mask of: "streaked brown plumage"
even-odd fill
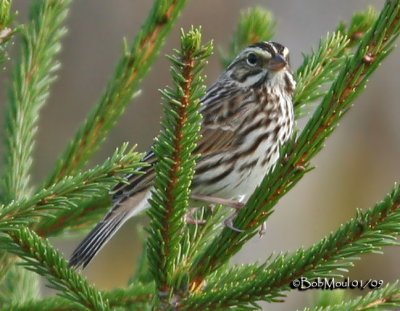
[[[200,154],[191,192],[198,198],[204,197],[205,202],[211,198],[234,200],[245,202],[260,182],[265,174],[272,168],[279,156],[280,146],[288,140],[292,134],[294,122],[292,95],[296,85],[288,65],[288,49],[278,43],[270,42],[260,42],[247,48],[239,54],[202,99],[201,113],[203,113],[202,138],[195,152]],[[151,165],[144,169],[144,175],[128,175],[129,184],[119,184],[113,191],[113,206],[104,218],[81,243],[74,252],[70,261],[71,266],[86,266],[102,247],[122,225],[128,219],[138,214],[148,207],[147,201],[155,174],[154,169],[155,158],[151,150],[143,160]]]

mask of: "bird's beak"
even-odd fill
[[[277,54],[271,59],[270,59],[268,63],[267,68],[272,71],[279,71],[286,67],[287,66],[287,62],[281,55]]]

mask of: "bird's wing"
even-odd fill
[[[229,152],[235,149],[238,142],[237,133],[237,128],[240,122],[240,116],[246,113],[247,109],[251,109],[251,105],[243,105],[243,101],[247,100],[243,96],[240,92],[235,94],[219,92],[220,88],[218,84],[214,84],[202,99],[202,103],[201,112],[203,116],[203,121],[201,131],[201,138],[194,152],[196,154],[200,154],[202,159],[222,152]],[[127,176],[127,182],[119,183],[113,190],[113,200],[116,206],[122,200],[129,197],[150,187],[153,182],[155,173],[154,168],[156,161],[156,157],[153,151],[149,151],[142,160],[149,165],[134,173]],[[234,114],[224,114],[223,110],[226,110],[231,103],[236,103],[239,108]]]

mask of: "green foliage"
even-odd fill
[[[68,12],[68,8],[71,1],[67,0],[59,1],[47,1],[35,0],[32,5],[29,25],[21,29],[21,48],[20,57],[13,72],[13,76],[6,116],[6,153],[4,173],[3,202],[9,202],[15,199],[20,199],[27,196],[30,191],[29,181],[31,177],[29,173],[32,162],[32,153],[36,136],[39,111],[45,103],[49,94],[49,88],[55,77],[55,71],[60,67],[56,59],[61,47],[60,41],[66,30],[63,25]]]
[[[345,224],[341,225],[339,229],[308,249],[300,249],[292,254],[285,254],[279,255],[261,265],[248,265],[236,266],[222,272],[217,272],[206,279],[206,286],[203,292],[195,293],[187,298],[187,302],[182,303],[184,310],[189,310],[207,308],[222,309],[237,305],[239,300],[245,304],[260,300],[272,302],[281,299],[289,289],[289,283],[301,277],[306,277],[311,280],[318,277],[340,278],[345,271],[352,266],[354,261],[358,259],[361,254],[372,253],[380,253],[384,246],[398,245],[396,237],[400,235],[400,186],[396,185],[392,192],[381,202],[371,209],[365,212],[358,211],[355,217]]]
[[[116,150],[113,156],[106,160],[103,164],[74,176],[68,176],[46,189],[41,190],[28,199],[23,199],[15,201],[3,207],[0,211],[0,231],[5,231],[12,230],[13,226],[17,225],[26,226],[31,226],[41,218],[37,231],[42,235],[47,236],[70,226],[78,227],[87,221],[83,214],[89,212],[82,209],[82,203],[88,200],[92,202],[108,193],[117,182],[121,180],[121,175],[126,174],[139,166],[140,155],[128,149],[127,143],[121,148]],[[86,217],[93,217],[93,215],[89,215]]]
[[[2,195],[1,201],[5,203],[25,198],[30,194],[31,188],[29,184],[30,178],[30,170],[32,162],[32,154],[35,143],[39,111],[45,103],[48,97],[50,84],[55,80],[55,72],[59,66],[56,57],[60,50],[60,41],[66,30],[63,26],[68,10],[70,1],[48,1],[34,0],[30,13],[29,25],[25,27],[20,27],[21,41],[20,55],[13,71],[11,87],[9,93],[9,98],[6,109],[5,149],[5,160],[1,191]],[[31,278],[32,282],[22,282],[18,285],[25,284],[29,287],[21,290],[27,294],[37,292],[37,287],[33,277],[25,276],[26,272],[21,270],[19,279]],[[10,11],[10,1],[2,1],[1,6],[2,16],[6,27],[11,22]],[[2,277],[13,261],[0,251]],[[5,284],[12,284],[16,286],[15,277],[18,273],[16,268],[9,276],[4,277]],[[2,41],[6,42],[12,31],[7,27],[2,30]],[[8,290],[9,286],[3,289]],[[16,287],[14,291],[21,287]]]
[[[58,253],[48,241],[40,238],[35,232],[28,228],[16,225],[13,229],[9,231],[7,236],[5,235],[0,236],[1,243],[6,246],[7,251],[17,255],[21,258],[24,267],[41,275],[46,277],[49,282],[51,287],[57,290],[61,296],[86,307],[91,310],[109,310],[108,304],[100,292],[87,282],[81,275],[71,268],[69,268],[67,262],[60,253]]]
[[[303,311],[331,311],[354,310],[360,311],[375,310],[397,310],[400,303],[400,291],[399,282],[395,282],[394,284],[388,285],[381,289],[375,290],[370,292],[363,297],[359,297],[350,301],[346,301],[328,306],[323,307],[307,308]]]
[[[296,70],[296,81],[298,81],[294,97],[294,105],[296,117],[301,117],[307,112],[306,109],[308,108],[307,103],[313,102],[322,97],[326,94],[325,86],[333,81],[336,77],[338,72],[346,60],[347,55],[346,50],[350,41],[344,33],[339,31],[327,36],[325,39],[321,41],[318,49],[310,55],[304,56],[303,64]]]
[[[76,173],[78,169],[82,167],[99,147],[125,110],[126,106],[130,103],[138,90],[139,85],[144,76],[149,70],[161,48],[165,39],[181,12],[187,0],[156,0],[148,17],[134,41],[130,49],[124,45],[123,54],[115,70],[114,76],[109,82],[102,96],[85,121],[80,127],[75,136],[59,159],[56,166],[47,183],[47,186],[67,175],[72,175]]]
[[[344,23],[340,24],[337,30],[343,33],[346,33],[350,41],[350,47],[352,47],[359,42],[359,41],[370,29],[373,24],[377,18],[377,13],[373,7],[369,7],[366,11],[355,13],[352,18],[350,25],[348,26]]]
[[[400,232],[400,188],[397,184],[391,193],[369,210],[357,212],[356,216],[309,248],[300,248],[294,252],[274,255],[261,264],[230,266],[229,261],[258,230],[259,226],[267,220],[277,202],[312,168],[311,162],[366,84],[369,77],[393,49],[395,40],[400,32],[400,2],[388,0],[379,15],[372,9],[354,15],[349,25],[341,23],[335,32],[326,36],[315,50],[304,56],[303,64],[296,71],[297,88],[294,98],[296,116],[300,117],[311,111],[313,102],[316,106],[304,129],[285,146],[274,170],[267,175],[234,220],[234,226],[244,230],[240,233],[221,226],[227,211],[219,205],[215,209],[199,208],[194,218],[207,220],[204,225],[187,225],[185,215],[191,206],[190,188],[196,165],[196,156],[192,155],[198,141],[202,118],[199,110],[205,90],[201,73],[212,50],[211,44],[202,45],[200,29],[193,29],[181,35],[181,47],[170,57],[173,86],[162,90],[164,116],[161,132],[154,145],[156,177],[148,214],[150,221],[144,255],[139,268],[127,287],[104,292],[98,290],[68,265],[62,254],[53,247],[45,237],[86,230],[103,215],[110,202],[109,192],[117,182],[125,182],[124,175],[140,172],[141,156],[124,145],[102,164],[87,170],[81,169],[105,138],[139,89],[141,81],[152,65],[164,41],[184,6],[185,0],[155,1],[152,9],[130,49],[126,48],[101,98],[57,162],[56,167],[43,187],[33,191],[29,179],[39,110],[44,105],[58,65],[56,58],[65,29],[63,25],[71,1],[34,0],[28,24],[21,28],[21,48],[13,73],[6,122],[6,161],[0,209],[0,307],[5,310],[223,310],[231,309],[246,310],[258,309],[257,301],[282,302],[290,289],[289,284],[297,278],[340,277],[365,253],[382,253],[384,246],[398,245],[397,238]],[[271,40],[276,24],[270,12],[258,7],[243,11],[229,49],[222,61],[226,65],[246,45],[262,40]],[[398,282],[363,296],[343,302],[328,301],[309,310],[356,310],[383,309],[400,306]],[[12,34],[11,1],[0,1],[0,59]],[[60,297],[37,299],[37,275],[44,276]]]
[[[377,17],[377,13],[374,9],[370,8],[365,12],[356,13],[353,17],[348,29],[344,23],[339,26],[337,31],[332,34],[328,34],[328,36],[320,42],[319,48],[310,55],[305,55],[303,63],[296,71],[296,79],[298,82],[294,97],[294,105],[296,117],[300,118],[309,112],[310,109],[309,104],[325,96],[327,92],[329,84],[334,81],[348,57],[353,54],[352,47],[356,46],[364,36],[367,31],[371,28]]]
[[[224,68],[227,67],[242,49],[251,44],[261,41],[268,41],[272,39],[275,32],[276,23],[271,12],[260,7],[253,7],[255,8],[250,8],[242,12],[240,17],[239,22],[231,41],[229,51],[226,56],[222,53],[221,60]]]
[[[2,65],[5,61],[7,57],[7,46],[10,39],[12,37],[13,31],[11,27],[12,18],[11,9],[11,0],[3,0],[0,4],[0,65]]]
[[[184,216],[187,211],[190,194],[190,185],[194,174],[196,157],[192,153],[196,147],[199,136],[201,117],[199,110],[201,97],[205,94],[204,80],[200,73],[205,64],[207,57],[212,53],[212,44],[201,46],[201,34],[199,29],[193,29],[186,33],[182,32],[181,45],[180,51],[175,51],[176,55],[170,57],[172,65],[171,71],[175,89],[169,88],[162,91],[165,118],[161,125],[163,129],[154,146],[154,152],[158,160],[156,167],[156,175],[152,197],[150,201],[151,207],[148,214],[151,218],[148,243],[148,257],[152,273],[157,285],[158,290],[169,299],[186,284],[179,284],[182,280],[176,275],[182,260],[185,224]]]

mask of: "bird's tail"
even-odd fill
[[[68,264],[73,267],[80,267],[85,268],[92,259],[128,219],[138,214],[146,208],[150,191],[143,191],[126,200],[116,202],[110,212],[106,215],[102,221],[98,223],[90,233],[83,240],[74,251]]]

